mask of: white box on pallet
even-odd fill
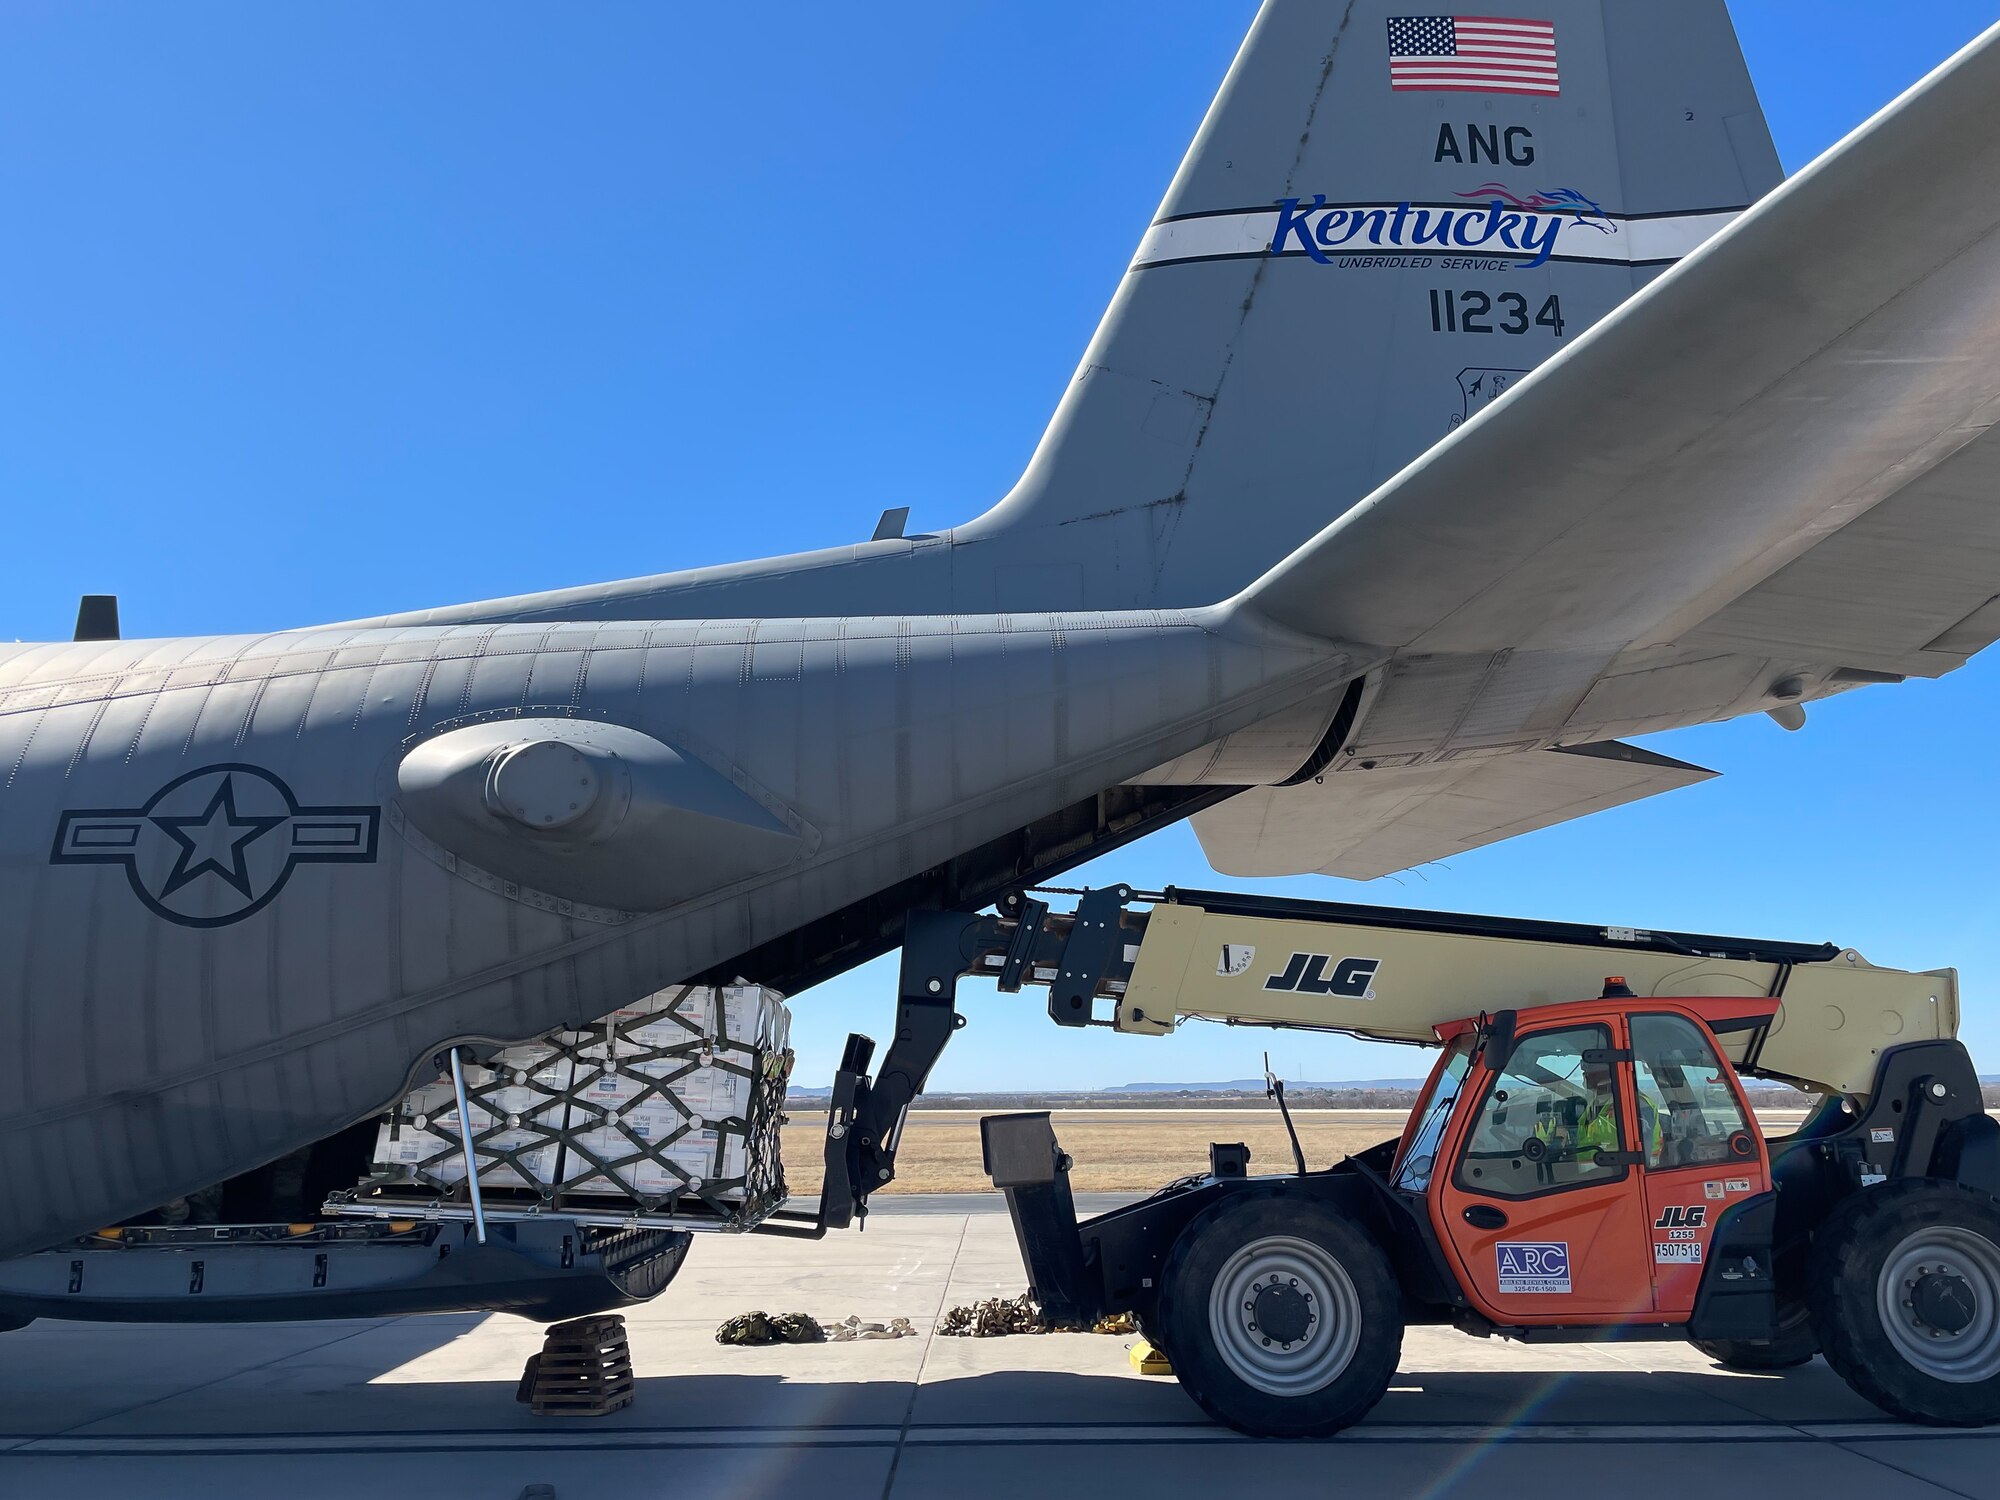
[[[544,1157],[549,1138],[561,1128],[568,1103],[547,1092],[528,1087],[488,1085],[482,1097],[468,1100],[468,1114],[482,1182],[528,1187],[548,1167]],[[408,1096],[378,1134],[376,1165],[418,1167],[446,1184],[464,1180],[464,1149],[453,1085],[446,1079],[426,1085]],[[517,1151],[525,1175],[501,1155]],[[468,1070],[468,1088],[482,1088],[481,1080],[471,1075],[485,1070]]]
[[[746,1065],[757,1052],[781,1052],[788,1046],[789,1012],[776,993],[758,986],[734,985],[719,988],[692,986],[675,987],[614,1012],[588,1028],[570,1034],[581,1058],[590,1061],[635,1059],[667,1050],[686,1056],[708,1054]]]
[[[773,992],[758,986],[734,985],[723,987],[726,1034],[744,1040],[760,1051],[774,1053],[785,1051],[789,1046],[789,1010]]]
[[[638,1193],[656,1195],[673,1191],[683,1186],[698,1190],[712,1180],[743,1177],[745,1169],[745,1146],[742,1137],[723,1137],[720,1152],[717,1147],[718,1136],[715,1131],[697,1131],[683,1138],[663,1153],[676,1172],[649,1159],[633,1163],[631,1184]]]

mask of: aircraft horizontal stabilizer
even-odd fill
[[[2000,29],[1996,27],[1349,511],[1245,593],[1260,611],[1293,628],[1404,653],[1608,652],[1653,648],[1771,658],[1825,668],[1827,683],[1946,672],[2000,634],[2000,508],[1990,503],[2000,477],[2000,217]]]
[[[1585,746],[1408,767],[1345,770],[1291,787],[1256,787],[1194,816],[1193,826],[1212,867],[1232,877],[1268,877],[1312,873],[1367,880],[1712,778],[1715,772],[1616,741]]]

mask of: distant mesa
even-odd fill
[[[1209,1094],[1221,1095],[1263,1094],[1266,1085],[1262,1077],[1227,1081],[1189,1082],[1139,1082],[1094,1089],[1033,1089],[936,1091],[958,1097],[988,1097],[1059,1096],[1070,1099],[1109,1096]],[[1426,1082],[1422,1077],[1328,1082],[1285,1081],[1288,1093],[1325,1091],[1340,1092],[1375,1090],[1417,1090]],[[792,1085],[787,1093],[793,1099],[826,1099],[833,1090],[823,1087],[811,1088]]]
[[[1220,1082],[1144,1082],[1113,1086],[1091,1092],[1111,1094],[1183,1093],[1262,1093],[1266,1086],[1262,1077]],[[1344,1091],[1378,1089],[1418,1089],[1426,1081],[1419,1077],[1321,1082],[1284,1080],[1286,1089],[1293,1092],[1316,1091]]]
[[[964,1090],[937,1089],[919,1101],[917,1107],[946,1108],[977,1103],[990,1108],[999,1100],[1017,1108],[1039,1100],[1062,1107],[1080,1107],[1095,1098],[1124,1105],[1144,1097],[1214,1096],[1220,1098],[1262,1097],[1266,1086],[1262,1077],[1222,1081],[1182,1082],[1138,1082],[1093,1089],[1057,1088],[1048,1089]],[[1418,1077],[1327,1081],[1284,1081],[1288,1095],[1416,1094],[1428,1080]],[[1745,1085],[1761,1101],[1759,1107],[1781,1107],[1796,1100],[1801,1107],[1809,1097],[1773,1081],[1750,1078]],[[1356,1100],[1345,1097],[1316,1103],[1338,1107],[1409,1107],[1413,1099]],[[787,1091],[790,1099],[800,1102],[828,1100],[832,1089],[793,1086]],[[2000,1086],[2000,1075],[1980,1075],[1983,1086]]]

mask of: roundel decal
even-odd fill
[[[371,863],[376,859],[379,809],[372,806],[311,806],[300,804],[284,781],[266,770],[245,764],[217,764],[186,773],[163,786],[139,807],[74,809],[62,812],[51,855],[52,864],[122,864],[134,894],[154,914],[181,925],[208,928],[237,922],[262,909],[279,894],[297,865],[305,863]]]

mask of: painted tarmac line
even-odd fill
[[[9,1457],[228,1456],[442,1452],[685,1449],[767,1449],[849,1447],[953,1447],[1097,1444],[1121,1445],[1255,1442],[1226,1428],[1204,1423],[1100,1424],[995,1424],[916,1426],[906,1432],[894,1425],[856,1427],[623,1429],[539,1432],[474,1430],[354,1434],[292,1434],[20,1439],[0,1452],[0,1462]],[[1344,1443],[1486,1445],[1509,1443],[1597,1444],[1785,1442],[2000,1439],[2000,1432],[1975,1429],[1920,1429],[1888,1422],[1730,1423],[1465,1424],[1368,1423],[1332,1440]]]

